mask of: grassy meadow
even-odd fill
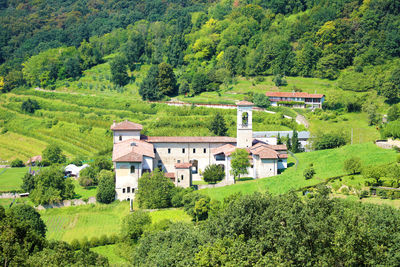
[[[268,192],[272,194],[281,194],[307,186],[311,186],[325,181],[326,178],[333,177],[345,174],[343,167],[343,163],[345,159],[354,156],[360,156],[363,166],[379,163],[387,163],[396,161],[396,152],[392,150],[386,150],[378,147],[371,143],[366,143],[362,144],[350,145],[335,149],[295,154],[299,161],[298,166],[294,165],[285,170],[282,174],[276,176],[254,180],[239,182],[234,185],[217,188],[205,189],[198,191],[210,196],[213,199],[222,200],[227,196],[236,193],[248,194],[254,192]],[[305,180],[303,174],[304,169],[311,163],[313,163],[316,174],[311,180]],[[294,158],[290,158],[288,162],[293,162]]]
[[[21,190],[22,180],[23,176],[29,171],[29,167],[23,167],[19,168],[6,168],[0,169],[0,191],[8,191]],[[34,167],[33,169],[38,169]]]
[[[104,234],[108,235],[119,234],[122,219],[129,214],[129,202],[124,201],[120,202],[117,201],[108,205],[102,204],[96,204],[58,208],[50,209],[39,212],[47,227],[47,238],[69,242],[75,239],[81,240],[85,235],[90,241],[90,238]],[[150,212],[153,224],[167,218],[172,221],[189,221],[192,219],[181,209],[163,209]]]

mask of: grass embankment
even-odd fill
[[[101,204],[77,206],[70,207],[49,209],[40,212],[42,218],[46,224],[47,228],[47,233],[46,235],[48,239],[62,240],[70,243],[74,239],[80,240],[85,236],[89,239],[95,236],[98,237],[103,234],[110,236],[113,234],[119,234],[122,219],[129,214],[129,203],[124,201],[125,202],[117,202],[107,205]],[[166,209],[164,210],[158,210],[150,213],[153,223],[159,222],[160,220],[167,219],[174,221],[189,221],[192,219],[181,209]]]
[[[234,185],[224,187],[200,190],[200,192],[207,194],[213,199],[222,200],[229,195],[240,192],[244,194],[248,194],[254,192],[268,192],[272,194],[281,194],[307,186],[311,186],[325,181],[326,178],[333,177],[345,174],[343,167],[343,163],[345,159],[354,156],[360,157],[363,165],[379,164],[393,162],[396,160],[396,153],[392,150],[386,150],[378,147],[371,143],[366,143],[362,144],[350,145],[335,149],[295,154],[299,161],[299,165],[288,168],[282,174],[272,177],[240,182]],[[304,169],[311,163],[313,163],[316,173],[313,179],[305,180],[303,174]],[[290,161],[294,161],[291,157]]]

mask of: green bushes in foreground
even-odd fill
[[[166,230],[146,233],[139,240],[136,246],[130,250],[133,254],[130,262],[135,266],[235,266],[292,265],[296,266],[313,265],[375,265],[396,266],[400,258],[400,254],[397,248],[400,237],[398,230],[400,219],[400,212],[388,206],[369,205],[356,202],[329,198],[329,189],[320,187],[312,198],[303,199],[292,193],[278,196],[263,195],[258,193],[231,198],[221,206],[198,227],[188,224],[176,223],[169,226]]]

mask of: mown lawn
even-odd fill
[[[121,222],[124,217],[129,214],[129,203],[125,201],[121,202],[116,201],[116,202],[108,205],[102,204],[96,204],[71,207],[49,209],[44,211],[40,211],[41,216],[46,224],[48,230],[46,235],[48,239],[62,240],[70,243],[74,238],[80,240],[86,236],[90,241],[90,238],[104,234],[108,236],[120,233]],[[164,219],[168,219],[174,222],[179,221],[190,221],[190,217],[181,209],[165,209],[151,212],[150,213],[153,222],[157,222]]]
[[[378,147],[371,143],[366,143],[362,144],[350,145],[335,149],[295,154],[299,161],[299,165],[290,167],[281,174],[277,176],[241,182],[234,185],[217,188],[199,190],[199,192],[209,195],[213,199],[222,200],[229,195],[240,192],[244,194],[248,194],[254,192],[268,192],[272,194],[283,194],[287,192],[307,186],[314,185],[324,181],[327,178],[345,174],[343,167],[343,163],[345,159],[352,156],[356,156],[360,157],[364,166],[368,165],[394,162],[396,158],[396,153],[392,150],[386,150]],[[307,180],[304,179],[303,174],[304,169],[311,163],[313,163],[316,173],[313,179]]]
[[[12,168],[0,169],[0,191],[6,191],[19,190],[21,189],[22,181],[23,176],[29,171],[29,167],[23,167],[21,168]]]

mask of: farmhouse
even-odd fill
[[[298,108],[322,108],[322,105],[325,99],[325,95],[321,94],[310,94],[303,92],[267,92],[265,96],[268,96],[272,106],[290,106]]]
[[[248,177],[259,178],[277,175],[279,169],[287,168],[287,150],[285,145],[271,145],[253,138],[252,123],[252,115],[253,103],[241,100],[237,105],[237,138],[221,136],[195,137],[145,136],[141,134],[142,125],[127,121],[112,124],[111,129],[113,133],[113,154],[112,158],[116,174],[116,197],[120,200],[132,199],[138,187],[138,179],[143,173],[153,171],[156,167],[161,170],[173,181],[176,186],[185,187],[191,186],[193,180],[201,180],[203,170],[210,164],[220,165],[225,170],[225,178],[224,183],[229,184],[234,183],[234,178],[231,174],[231,154],[238,148],[242,148],[248,151],[251,165],[248,169]]]

